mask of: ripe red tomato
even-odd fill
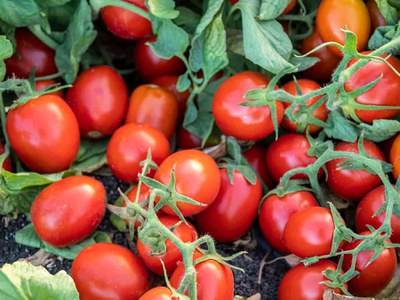
[[[10,158],[8,156],[3,163],[2,166],[2,168],[6,170],[11,172],[12,171],[12,167]],[[0,155],[2,155],[3,154],[5,149],[4,150],[4,146],[0,141]]]
[[[223,82],[219,87],[215,93],[212,105],[212,113],[215,119],[217,125],[223,134],[243,140],[256,140],[264,138],[274,131],[271,112],[269,106],[243,106],[240,104],[250,102],[244,98],[245,93],[253,89],[266,87],[269,81],[269,79],[260,73],[247,71],[237,73]],[[281,102],[276,101],[277,120],[279,125],[283,117],[283,106]]]
[[[141,300],[176,300],[178,299],[174,297],[170,297],[172,296],[172,293],[170,289],[166,287],[160,286],[158,286],[151,289],[144,294],[138,299]]]
[[[376,215],[378,211],[385,202],[385,187],[382,185],[371,191],[362,198],[357,207],[355,220],[356,224],[357,232],[367,231],[368,229],[366,225],[369,225],[376,229],[382,225],[384,221],[385,217],[385,212],[381,212],[380,214]],[[390,240],[395,243],[400,243],[400,219],[396,214],[392,214],[391,218],[391,222],[392,234]]]
[[[204,233],[209,234],[218,242],[233,242],[243,236],[250,228],[257,215],[258,206],[262,196],[262,188],[258,179],[254,185],[247,181],[247,180],[240,171],[235,170],[233,174],[233,184],[231,184],[226,168],[220,169],[221,185],[216,199],[208,208],[195,216],[195,222],[198,229]]]
[[[152,159],[156,164],[160,164],[169,154],[170,150],[170,145],[163,133],[156,129],[144,124],[129,123],[120,127],[111,137],[107,150],[107,158],[108,164],[114,176],[125,182],[134,183],[138,181],[138,174],[141,173],[142,167],[140,166],[140,162],[146,159],[148,150],[151,150]]]
[[[395,180],[397,180],[400,174],[400,134],[398,134],[395,138],[391,146],[390,153],[390,162],[393,166],[393,168],[392,172],[394,176]]]
[[[256,144],[241,154],[246,158],[247,161],[267,186],[270,189],[274,188],[276,184],[275,183],[269,173],[265,160],[266,151],[267,149],[261,145]]]
[[[282,176],[287,172],[293,169],[301,167],[305,167],[316,162],[316,157],[309,156],[307,153],[311,146],[306,136],[301,134],[289,133],[281,136],[268,147],[265,158],[269,170],[271,175],[275,181],[279,181]],[[292,179],[307,179],[308,177],[304,174],[296,174]],[[320,175],[322,175],[321,171]]]
[[[306,77],[317,81],[323,83],[330,81],[334,70],[338,65],[340,61],[340,57],[338,56],[329,49],[329,47],[324,47],[310,54],[311,57],[317,57],[320,61],[310,68],[302,72],[306,75]],[[312,35],[301,41],[301,48],[300,50],[302,54],[306,54],[323,43],[319,34],[317,28],[314,28]]]
[[[136,70],[140,78],[145,82],[150,82],[154,80],[159,77],[166,75],[180,75],[185,72],[186,68],[182,60],[177,57],[173,57],[169,59],[165,59],[158,57],[147,43],[155,42],[158,37],[154,36],[153,37],[145,38],[138,41],[135,46],[134,53],[134,61],[136,66]]]
[[[258,219],[259,224],[264,237],[273,248],[283,253],[288,253],[290,252],[282,240],[285,227],[290,217],[295,213],[307,207],[318,206],[318,204],[314,196],[309,191],[296,191],[298,192],[291,193],[281,197],[275,194],[268,196],[264,201],[261,206]]]
[[[152,34],[152,29],[151,22],[143,17],[133,12],[126,9],[114,6],[107,6],[102,8],[100,12],[103,20],[108,30],[117,36],[126,39],[131,39],[133,40],[140,39],[151,34]],[[145,0],[122,0],[132,4],[146,11]]]
[[[367,0],[366,3],[370,15],[371,21],[371,32],[373,32],[375,31],[377,27],[384,26],[388,25],[387,24],[385,19],[380,11],[376,2],[376,0]]]
[[[307,267],[302,263],[294,267],[287,272],[279,284],[278,291],[278,300],[322,300],[324,291],[324,290],[329,288],[322,283],[327,280],[323,273],[324,271],[329,270],[333,271],[337,269],[337,265],[333,262],[328,260],[320,260],[320,261]],[[341,293],[339,289],[334,289],[335,293]]]
[[[370,297],[374,296],[384,289],[390,282],[396,270],[397,264],[396,251],[392,248],[386,248],[381,253],[372,263],[368,263],[374,254],[374,251],[362,251],[358,253],[356,260],[355,270],[361,273],[360,274],[348,282],[348,291],[355,296],[364,297]],[[352,255],[346,254],[348,255],[344,255],[343,263],[342,267],[345,272],[351,268]],[[343,251],[354,249],[361,243],[361,240],[357,240],[345,245]],[[360,235],[367,235],[371,232],[364,232]]]
[[[57,68],[54,61],[55,53],[54,51],[42,42],[28,30],[23,28],[20,28],[15,31],[16,51],[13,56],[5,60],[7,76],[14,76],[21,78],[29,78],[30,73],[35,67],[35,76],[38,77],[45,76],[57,73]]]
[[[76,243],[86,238],[97,228],[101,221],[105,212],[106,206],[106,193],[103,184],[99,181],[93,178],[86,176],[71,176],[54,183],[45,188],[36,198],[33,203],[31,208],[30,215],[35,230],[40,238],[49,244],[55,247],[65,247]]]
[[[197,300],[232,300],[234,296],[234,283],[232,271],[229,267],[221,264],[216,261],[210,259],[195,265],[197,276]],[[182,280],[185,273],[184,264],[179,262],[177,267],[170,279],[171,287],[178,288]],[[201,253],[195,252],[194,259],[201,257]]]
[[[385,63],[373,61],[371,60],[363,67],[355,72],[347,82],[345,82],[344,87],[347,92],[351,92],[360,88],[375,80],[381,76],[383,76],[377,84],[367,91],[355,99],[358,103],[370,105],[385,106],[398,106],[398,94],[400,83],[400,77],[389,67]],[[367,123],[371,123],[377,119],[391,119],[400,113],[400,109],[367,110],[360,109],[356,110],[356,114],[361,121]],[[400,72],[400,61],[394,56],[390,56],[387,60],[396,70]],[[359,60],[352,60],[349,65],[355,64],[354,63]],[[389,55],[384,54],[379,57],[385,58]],[[367,54],[370,52],[363,52],[363,54]],[[344,110],[346,113],[346,109],[344,106]]]
[[[285,227],[283,237],[283,242],[290,251],[292,253],[302,258],[320,255],[324,255],[329,254],[332,246],[333,234],[335,228],[332,215],[330,210],[326,208],[317,206],[313,206],[304,208],[293,214],[288,220]]]
[[[284,10],[281,15],[284,15],[291,11],[295,6],[297,4],[297,0],[291,0],[288,4]]]
[[[48,80],[43,80],[35,81],[35,90],[40,91],[38,90],[44,89],[50,86],[54,85],[58,83],[56,80],[50,79],[46,79]],[[58,96],[64,99],[64,92],[63,90],[59,90],[57,91],[49,94]]]
[[[119,245],[108,243],[97,243],[83,249],[72,263],[71,271],[71,275],[79,292],[80,300],[108,300],[112,299],[121,300],[136,300],[149,289],[150,285],[149,280],[149,275],[140,259],[131,251]]]
[[[125,123],[135,122],[141,124],[146,124],[159,130],[169,139],[171,138],[177,125],[179,108],[178,101],[173,93],[161,87],[155,85],[145,84],[136,87],[130,97],[128,112],[126,118]]]
[[[207,208],[216,198],[221,185],[221,180],[218,167],[214,160],[209,155],[197,150],[182,150],[172,154],[165,159],[159,167],[155,174],[154,178],[164,184],[169,184],[171,177],[171,171],[175,165],[175,177],[176,181],[175,188],[177,192],[189,197],[198,202],[204,204],[204,207],[186,203],[178,203],[177,205],[183,216],[191,216],[200,212]],[[162,210],[168,214],[175,215],[171,208],[167,206],[163,206]]]
[[[76,115],[80,128],[81,135],[86,138],[96,139],[111,135],[120,125],[124,120],[128,107],[128,91],[125,83],[121,76],[113,69],[108,66],[96,66],[82,72],[75,81],[72,88],[69,89],[66,96],[66,100]]]
[[[365,49],[370,35],[371,22],[369,13],[366,4],[361,0],[344,0],[340,1],[332,0],[323,0],[319,6],[316,18],[316,26],[323,42],[336,42],[344,46],[345,34],[341,30],[346,28],[356,34],[357,40],[357,50],[361,51]],[[340,56],[342,55],[341,51],[334,46],[328,46],[331,51]]]
[[[201,138],[200,138],[186,130],[183,126],[182,124],[181,124],[178,129],[177,134],[177,144],[179,148],[184,149],[190,149],[197,148],[201,147],[202,142]]]
[[[282,127],[292,132],[298,132],[298,126],[301,124],[308,124],[302,132],[302,133],[306,133],[307,128],[310,134],[314,134],[320,131],[321,127],[317,125],[308,123],[309,116],[305,115],[300,117],[294,122],[290,121],[285,115],[281,123]],[[301,91],[301,94],[305,95],[321,88],[321,87],[317,82],[307,79],[297,79],[297,84]],[[312,116],[324,122],[328,117],[328,112],[326,108],[326,103],[324,102],[319,106],[312,112]],[[282,89],[289,93],[293,95],[298,95],[297,90],[296,84],[294,81],[290,81],[282,86]],[[308,107],[312,106],[315,103],[322,97],[318,96],[306,100],[305,103]],[[290,105],[290,103],[284,102],[283,105],[286,110]],[[295,107],[293,112],[299,111],[298,105],[297,107]]]
[[[163,275],[164,273],[162,265],[160,261],[161,259],[163,261],[167,274],[171,275],[177,266],[177,263],[182,260],[182,255],[180,251],[173,242],[169,239],[166,240],[166,252],[161,255],[154,255],[151,251],[151,247],[145,244],[138,238],[137,244],[137,248],[139,255],[146,266],[153,272],[159,275]],[[173,232],[175,236],[184,242],[194,242],[198,237],[197,232],[193,225],[189,223],[189,226],[183,223],[176,227]],[[171,216],[160,216],[159,219],[161,223],[165,226],[170,229],[175,225],[180,222],[179,218]]]
[[[11,146],[17,155],[26,166],[32,170],[41,173],[53,173],[62,171],[69,168],[76,156],[78,152],[80,142],[79,127],[75,116],[69,106],[60,97],[52,95],[43,95],[28,102],[9,111],[6,120],[6,128]]]
[[[381,184],[379,176],[369,173],[365,170],[351,170],[339,169],[339,164],[347,159],[342,158],[330,161],[326,164],[327,172],[327,182],[330,189],[339,196],[351,201],[358,201],[367,193],[377,186]],[[365,139],[363,145],[368,155],[374,158],[385,161],[384,155],[378,147],[372,142]],[[334,150],[355,153],[359,153],[358,148],[358,143],[340,142],[335,146]]]

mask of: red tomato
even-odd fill
[[[400,174],[400,134],[398,134],[395,138],[392,144],[390,152],[390,162],[393,166],[393,170],[392,170],[395,180],[397,180]]]
[[[257,215],[258,206],[262,196],[262,188],[258,179],[254,185],[247,181],[247,180],[240,171],[235,170],[233,176],[233,184],[230,182],[227,169],[220,169],[221,185],[218,195],[214,202],[206,209],[195,216],[195,222],[199,230],[210,235],[218,242],[233,242],[243,236],[250,228]]]
[[[137,248],[139,255],[146,266],[153,272],[159,275],[163,275],[164,273],[162,265],[160,261],[161,259],[166,267],[167,274],[171,275],[177,266],[177,263],[182,260],[182,255],[180,251],[173,242],[168,238],[165,243],[166,247],[166,252],[161,255],[156,255],[152,254],[151,247],[145,244],[138,238],[137,244]],[[194,242],[198,237],[197,232],[193,225],[189,223],[189,226],[183,223],[181,223],[173,232],[175,236],[179,238],[181,241],[189,243],[190,242]],[[166,227],[170,229],[175,225],[180,222],[180,218],[169,216],[161,216],[159,219],[162,224]]]
[[[210,259],[195,265],[197,276],[197,300],[232,300],[234,296],[234,281],[232,272],[230,268],[221,264],[216,261]],[[184,264],[180,262],[169,280],[173,288],[178,288],[182,280],[185,273]],[[194,255],[195,260],[202,255],[197,252]]]
[[[298,117],[298,119],[294,122],[290,121],[285,115],[281,123],[281,126],[286,129],[293,132],[299,131],[297,127],[301,124],[308,124],[302,132],[304,134],[307,128],[310,134],[314,134],[320,131],[321,127],[317,125],[308,123],[309,118],[307,114]],[[321,87],[317,82],[307,79],[297,79],[297,84],[301,91],[301,94],[305,95],[321,88]],[[312,111],[312,116],[324,122],[325,122],[328,117],[328,112],[326,108],[326,104],[325,102]],[[297,90],[296,84],[294,81],[290,81],[282,86],[282,89],[289,93],[293,95],[298,95]],[[304,102],[309,107],[318,101],[322,96],[318,96],[309,99]],[[292,104],[286,102],[283,103],[285,110]],[[293,112],[300,111],[298,106],[294,108]]]
[[[129,250],[119,245],[108,243],[97,243],[83,249],[72,263],[71,271],[71,275],[79,292],[80,300],[111,300],[136,300],[150,288],[149,275],[140,259]]]
[[[332,74],[334,70],[338,65],[340,61],[340,57],[338,56],[329,49],[329,47],[324,47],[310,54],[311,57],[317,57],[320,61],[310,68],[302,72],[306,75],[306,77],[317,81],[323,83],[331,81]],[[315,27],[312,35],[305,39],[301,43],[301,53],[305,54],[309,52],[323,43],[319,34]]]
[[[340,1],[334,0],[323,0],[319,6],[316,18],[316,26],[323,42],[336,42],[344,46],[345,34],[341,30],[346,28],[356,34],[357,40],[357,50],[361,51],[366,48],[370,34],[371,22],[369,13],[366,4],[361,0],[344,0]],[[329,49],[336,54],[340,56],[342,55],[341,51],[335,46],[329,46]]]
[[[290,216],[285,227],[283,237],[283,242],[290,251],[292,253],[302,258],[320,255],[325,255],[329,254],[332,246],[333,234],[335,228],[332,215],[330,210],[326,208],[317,206],[312,206],[310,207],[304,208]]]
[[[284,15],[291,11],[295,6],[297,4],[297,0],[291,0],[288,4],[284,10],[281,15]]]
[[[397,264],[396,251],[392,248],[388,248],[383,250],[379,256],[371,263],[369,263],[375,251],[362,251],[358,253],[356,260],[355,270],[361,273],[360,274],[348,282],[349,292],[355,296],[364,297],[370,297],[374,296],[384,289],[390,282],[396,270]],[[343,263],[342,267],[345,272],[351,268],[352,255],[344,255]],[[354,249],[361,243],[361,240],[357,240],[345,245],[343,251]],[[363,232],[362,235],[367,235],[371,232]]]
[[[136,87],[130,97],[128,112],[126,118],[125,123],[135,122],[141,124],[146,124],[159,130],[169,139],[171,138],[177,125],[179,107],[177,99],[173,93],[161,87],[154,85],[146,84]]]
[[[278,291],[278,300],[322,300],[324,291],[324,290],[329,288],[322,283],[327,280],[323,273],[324,271],[329,270],[333,271],[337,269],[337,265],[335,263],[328,260],[320,260],[320,261],[307,267],[303,264],[300,264],[294,267],[287,272],[279,284]],[[340,293],[340,289],[334,289],[335,293]]]
[[[330,161],[326,164],[327,170],[327,183],[331,190],[338,195],[351,201],[358,201],[367,193],[377,186],[381,184],[379,176],[369,173],[365,170],[351,170],[339,169],[339,164],[347,159],[342,158]],[[378,147],[372,142],[365,139],[363,145],[368,155],[379,160],[385,161],[384,155]],[[359,153],[358,148],[358,143],[340,142],[335,146],[334,150],[355,153]]]
[[[128,91],[125,83],[121,76],[113,69],[108,66],[97,66],[86,70],[79,75],[75,81],[73,87],[69,89],[66,96],[66,100],[74,112],[78,120],[82,137],[96,139],[111,135],[120,125],[124,121],[128,106]]]
[[[16,47],[16,51],[13,56],[5,60],[7,76],[14,76],[21,78],[29,78],[30,73],[35,67],[35,76],[38,77],[54,74],[58,72],[54,60],[55,52],[32,34],[28,29],[20,28],[15,31]]]
[[[242,153],[242,154],[246,159],[251,166],[260,177],[267,186],[267,187],[271,189],[275,187],[275,183],[269,173],[268,168],[265,162],[266,148],[260,145],[256,144],[249,149]]]
[[[281,136],[268,147],[265,158],[266,158],[266,162],[271,175],[275,181],[279,181],[282,176],[287,172],[293,169],[301,167],[305,167],[316,162],[316,157],[310,156],[307,153],[311,147],[306,135],[290,133]],[[298,179],[307,179],[308,177],[304,174],[297,174],[291,178]]]
[[[399,106],[398,96],[400,83],[400,77],[389,67],[384,62],[369,61],[365,66],[355,72],[347,82],[345,82],[344,87],[347,92],[351,92],[360,88],[375,80],[381,76],[383,76],[378,83],[369,90],[356,98],[356,102],[369,105],[386,106]],[[400,109],[367,110],[359,109],[356,110],[356,114],[361,121],[367,123],[371,123],[377,119],[391,119],[400,113]],[[387,60],[396,70],[400,72],[400,60],[393,56],[390,56]],[[349,65],[353,64],[358,60],[352,60]],[[385,54],[379,57],[385,58],[389,55]],[[363,54],[367,54],[370,52],[363,52]],[[346,107],[344,107],[344,111],[346,112]]]
[[[31,208],[30,215],[35,230],[40,238],[49,244],[55,247],[65,247],[76,243],[86,238],[97,228],[101,221],[105,212],[106,206],[106,193],[103,184],[99,181],[93,178],[86,176],[72,176],[54,183],[45,188],[36,198],[33,203]]]
[[[197,148],[201,147],[202,142],[201,138],[200,138],[186,130],[183,126],[184,125],[180,125],[177,132],[177,144],[179,148],[184,149],[188,149]]]
[[[170,297],[172,296],[172,293],[170,289],[166,287],[160,286],[153,288],[148,291],[139,298],[139,300],[176,300],[178,299],[174,297]]]
[[[385,19],[380,11],[376,2],[376,0],[367,0],[366,3],[370,15],[371,21],[371,32],[373,32],[375,31],[377,27],[383,26],[387,26],[386,20]]]
[[[198,150],[182,150],[172,154],[165,159],[159,167],[155,174],[154,178],[164,184],[169,184],[171,177],[171,170],[175,165],[175,177],[176,181],[175,188],[177,192],[189,197],[198,202],[204,204],[204,206],[200,206],[184,203],[177,203],[178,208],[185,217],[194,215],[207,208],[216,198],[221,185],[220,173],[217,165],[213,159],[208,155]],[[165,206],[161,209],[168,214],[175,215],[170,207]]]
[[[274,131],[271,112],[269,106],[243,106],[240,104],[250,102],[244,98],[245,93],[253,89],[260,88],[265,88],[269,81],[269,79],[260,73],[248,71],[238,73],[227,79],[220,85],[215,94],[212,105],[212,113],[215,119],[217,125],[223,134],[243,140],[256,140],[264,138]],[[283,106],[281,102],[276,101],[277,119],[279,125],[283,117]]]
[[[275,194],[268,196],[264,201],[261,206],[258,219],[259,224],[264,237],[273,248],[283,253],[288,253],[290,252],[286,246],[282,241],[285,227],[290,217],[295,213],[307,207],[318,206],[318,204],[314,196],[309,191],[296,191],[298,192],[291,193],[281,197]]]
[[[166,59],[158,57],[153,51],[147,43],[151,43],[156,41],[157,37],[153,36],[148,38],[142,39],[137,42],[134,51],[134,61],[136,66],[136,70],[140,78],[145,82],[149,82],[154,80],[159,77],[167,75],[180,75],[185,72],[186,68],[182,60],[177,57],[173,57],[170,59]]]
[[[2,168],[6,170],[11,172],[12,171],[12,167],[10,158],[8,156],[3,163],[2,166]],[[5,149],[4,148],[3,144],[0,141],[0,155],[2,155],[3,154]]]
[[[40,91],[38,90],[44,89],[50,86],[54,85],[58,83],[56,80],[50,79],[45,80],[35,81],[35,90]],[[60,96],[58,97],[64,98],[64,92],[63,90],[59,90],[57,91],[49,94],[53,95]]]
[[[146,159],[148,150],[151,150],[152,159],[156,164],[160,164],[169,154],[170,150],[170,146],[168,141],[162,132],[149,126],[142,124],[130,123],[119,128],[111,137],[107,150],[107,158],[108,164],[114,176],[125,182],[134,183],[138,181],[138,174],[141,173],[142,167],[140,166],[140,162]]]
[[[362,198],[357,207],[355,220],[356,224],[357,232],[367,231],[368,229],[366,225],[369,225],[377,229],[383,224],[385,217],[386,212],[384,211],[377,215],[376,214],[381,207],[385,201],[385,187],[382,185],[371,191]],[[390,240],[395,243],[400,243],[400,219],[396,214],[392,214],[391,218],[391,222],[392,234]]]
[[[43,95],[28,102],[9,111],[6,120],[6,128],[11,146],[17,155],[26,166],[32,170],[41,173],[53,173],[62,171],[69,168],[76,156],[78,152],[80,142],[79,127],[75,116],[69,106],[60,97],[52,95]]]
[[[131,39],[133,40],[140,39],[153,33],[152,32],[151,22],[143,17],[133,12],[126,9],[114,6],[107,6],[102,8],[100,12],[103,20],[108,30],[117,36],[126,39]],[[145,0],[122,0],[132,4],[146,11]]]

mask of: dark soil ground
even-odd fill
[[[255,225],[252,231],[252,238],[247,239],[235,244],[218,244],[217,247],[221,254],[227,256],[239,251],[248,251],[248,253],[235,259],[232,263],[240,268],[244,269],[245,273],[234,270],[235,284],[235,294],[242,296],[249,297],[257,293],[261,293],[262,299],[277,299],[277,290],[278,284],[283,275],[288,269],[287,264],[282,261],[278,261],[271,264],[267,264],[263,269],[261,284],[257,284],[260,264],[264,256],[270,252],[268,247],[260,236],[258,229]],[[0,227],[0,247],[1,251],[0,260],[0,266],[6,263],[11,263],[19,259],[28,257],[36,253],[38,249],[26,247],[18,244],[14,241],[15,232],[27,225],[29,221],[23,214],[16,219],[7,220],[3,218]],[[100,226],[100,230],[112,233],[114,242],[129,247],[129,244],[124,233],[118,233],[108,220],[108,214]],[[116,188],[122,185],[112,177],[98,177],[104,184],[108,192],[109,198],[111,202],[118,196]],[[72,262],[68,260],[53,259],[50,263],[44,265],[53,274],[60,270],[64,270],[69,271]],[[270,253],[266,261],[274,259],[274,253]]]

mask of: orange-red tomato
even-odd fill
[[[388,25],[387,24],[385,19],[380,11],[376,2],[376,0],[367,0],[366,3],[370,15],[371,21],[371,32],[373,32],[375,31],[377,27],[384,26]]]
[[[139,300],[176,300],[178,299],[174,297],[170,297],[172,296],[172,293],[170,289],[166,287],[160,286],[153,288],[148,291],[139,298]]]
[[[393,168],[392,172],[394,176],[395,180],[397,180],[400,174],[400,134],[398,134],[394,140],[390,151],[390,163],[392,164]]]

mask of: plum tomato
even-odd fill
[[[79,149],[80,141],[79,126],[76,118],[73,112],[66,102],[60,97],[53,95],[43,95],[13,109],[8,112],[6,120],[6,128],[11,146],[21,161],[31,170],[41,173],[53,173],[62,171],[68,169],[75,159]]]
[[[217,197],[213,203],[205,210],[194,216],[194,218],[197,228],[204,233],[209,234],[218,242],[232,242],[238,239],[247,233],[256,217],[258,208],[262,195],[262,187],[258,179],[255,184],[251,184],[240,171],[235,170],[233,174],[233,181],[231,184],[227,169],[220,168],[221,184]]]
[[[176,182],[175,187],[176,191],[204,205],[200,206],[186,203],[177,203],[178,208],[185,217],[194,215],[206,209],[216,198],[221,185],[221,180],[219,170],[215,161],[208,155],[198,150],[189,149],[178,151],[170,155],[161,163],[154,176],[155,179],[164,184],[169,184],[171,177],[171,172],[175,165],[175,178]],[[167,206],[163,206],[162,210],[168,214],[175,215],[171,208]]]
[[[392,172],[395,179],[396,180],[398,180],[400,173],[400,134],[397,134],[395,137],[390,149],[390,163],[392,164],[393,168]]]
[[[172,297],[172,293],[170,289],[166,287],[161,286],[157,286],[149,290],[138,299],[141,300],[178,300],[178,298]]]
[[[45,80],[41,80],[35,81],[35,90],[39,91],[40,90],[44,89],[57,84],[58,82],[55,80],[51,79],[47,79]],[[55,95],[60,97],[64,99],[64,91],[62,90],[58,90],[58,91],[50,93],[51,95]]]
[[[81,300],[108,300],[112,299],[119,300],[137,300],[150,288],[149,275],[142,262],[135,254],[128,249],[122,246],[110,243],[96,243],[85,248],[78,254],[72,264],[71,271],[71,275],[74,281]]]
[[[307,191],[298,191],[296,192],[287,194],[281,197],[275,194],[269,195],[262,203],[259,214],[258,221],[263,235],[267,242],[276,250],[282,253],[289,253],[290,251],[282,241],[285,227],[290,217],[295,213],[307,207],[318,206],[318,203],[313,195]]]
[[[124,120],[128,107],[128,91],[125,83],[122,77],[113,68],[104,65],[93,67],[82,72],[75,81],[72,88],[69,89],[66,96],[66,102],[70,105],[76,116],[79,124],[81,135],[86,138],[96,139],[111,135],[120,125]]]
[[[138,180],[138,174],[141,173],[142,168],[139,163],[147,158],[148,149],[151,151],[152,159],[156,164],[160,164],[169,154],[170,150],[170,146],[168,141],[162,132],[152,127],[142,124],[130,123],[122,126],[115,131],[110,140],[107,150],[107,158],[108,164],[114,176],[123,181],[129,183],[136,183]]]
[[[152,26],[150,21],[143,17],[127,9],[115,6],[105,6],[100,11],[102,19],[108,30],[118,37],[125,39],[135,40],[140,39],[152,34]],[[145,0],[122,0],[132,4],[146,11]]]
[[[8,156],[3,163],[2,166],[3,169],[8,171],[10,172],[12,171],[12,167],[10,158]],[[5,149],[4,150],[4,146],[0,141],[0,155],[2,155],[4,153]]]
[[[183,149],[187,149],[200,148],[202,143],[202,142],[201,138],[193,134],[184,128],[182,124],[181,124],[178,129],[177,134],[177,144],[179,148]]]
[[[272,133],[274,129],[271,112],[269,106],[244,106],[240,104],[250,102],[244,98],[245,93],[253,89],[260,88],[265,88],[269,81],[269,79],[260,73],[249,71],[243,71],[236,74],[225,80],[218,88],[214,96],[212,107],[212,113],[215,119],[217,125],[223,134],[234,137],[241,140],[257,140],[265,137]],[[283,117],[283,103],[276,101],[277,120],[279,125]]]
[[[34,200],[31,208],[30,215],[35,230],[40,238],[49,244],[55,247],[65,247],[76,243],[86,238],[97,228],[101,221],[105,212],[106,206],[106,193],[103,184],[99,181],[91,177],[78,175],[65,178],[46,187]]]
[[[358,201],[367,193],[382,183],[378,175],[372,174],[364,170],[350,170],[340,169],[339,164],[346,160],[345,158],[330,160],[326,165],[327,173],[327,183],[330,189],[339,196],[351,201]],[[372,142],[365,139],[363,145],[368,155],[379,160],[385,161],[385,156],[377,146]],[[358,146],[358,142],[351,143],[349,142],[339,142],[334,148],[335,151],[341,151],[355,153],[359,153]]]

